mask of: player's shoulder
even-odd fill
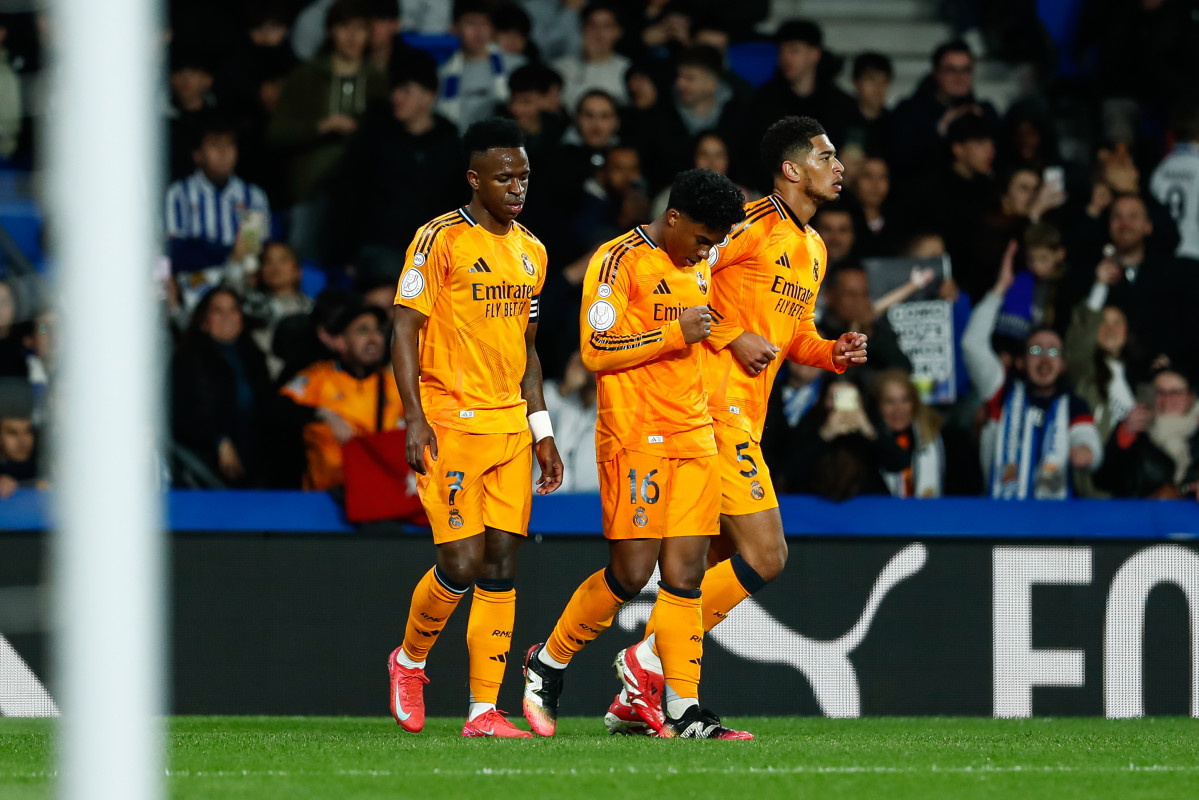
[[[437,243],[451,242],[463,233],[477,224],[465,209],[461,208],[435,218],[424,225],[419,229],[416,238],[416,252],[426,257]]]
[[[729,236],[730,240],[734,240],[747,236],[764,236],[774,229],[776,225],[787,217],[787,213],[782,203],[770,194],[758,200],[745,204],[746,218],[731,229]]]
[[[632,230],[601,245],[592,260],[599,260],[599,268],[598,279],[600,283],[613,283],[622,270],[627,271],[641,259],[659,248],[639,225]]]
[[[513,224],[517,232],[521,238],[535,244],[536,246],[544,248],[544,246],[540,239],[528,228],[519,222],[514,221]]]

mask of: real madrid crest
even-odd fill
[[[708,285],[701,270],[697,270],[696,273],[697,284],[701,292],[706,295],[708,290]]]
[[[753,480],[750,489],[751,497],[755,500],[760,500],[764,498],[765,493],[762,486],[758,480]]]
[[[634,525],[638,527],[643,527],[647,525],[649,520],[644,508],[641,506],[637,506],[633,520]]]
[[[814,258],[812,267],[813,271],[813,280],[819,280],[819,260],[816,258]]]
[[[464,521],[458,509],[456,508],[451,508],[448,523],[451,528],[458,529],[463,528]]]
[[[535,268],[531,260],[527,254],[521,252],[521,257],[524,268],[527,274],[531,276],[535,275]]]

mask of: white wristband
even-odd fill
[[[528,415],[528,424],[535,442],[538,442],[545,438],[554,436],[549,413],[545,410],[541,410]]]

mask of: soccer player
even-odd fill
[[[794,362],[842,373],[850,366],[866,363],[866,336],[852,331],[835,340],[824,340],[816,330],[812,313],[827,266],[827,253],[821,238],[808,224],[818,206],[838,198],[843,170],[824,128],[811,117],[786,117],[770,126],[760,146],[764,164],[774,175],[774,193],[746,206],[746,218],[707,257],[713,273],[712,313],[716,324],[705,344],[711,351],[704,365],[704,381],[719,454],[721,534],[708,557],[712,566],[702,579],[702,619],[705,632],[726,618],[734,607],[775,578],[782,570],[788,553],[778,503],[760,445],[771,386],[782,362],[779,355]],[[664,632],[661,619],[650,619],[645,641],[618,654],[617,665],[624,686],[604,718],[612,733],[640,733],[661,713],[655,707],[661,696],[663,663],[656,652]],[[715,555],[721,550],[731,550],[723,560]]]
[[[719,477],[714,436],[701,374],[705,352],[701,342],[711,331],[709,251],[745,216],[740,190],[726,178],[708,170],[690,170],[674,178],[667,211],[653,221],[601,246],[591,259],[586,272],[580,318],[582,358],[598,379],[596,446],[605,538],[609,540],[610,564],[587,578],[576,590],[546,642],[533,645],[526,654],[524,712],[534,732],[546,736],[554,734],[563,674],[572,657],[610,625],[620,607],[639,593],[658,564],[662,578],[655,608],[666,698],[658,716],[648,721],[660,736],[692,738],[747,738],[723,726],[715,715],[699,706],[698,693],[703,636],[700,586],[710,539],[719,529]]]
[[[473,124],[463,137],[472,196],[470,204],[423,225],[408,249],[397,291],[392,363],[407,422],[407,461],[418,475],[418,490],[437,545],[437,564],[424,575],[413,593],[403,643],[389,657],[392,714],[405,731],[420,732],[425,718],[423,691],[427,655],[460,599],[474,586],[467,631],[470,701],[463,737],[529,738],[532,734],[514,727],[495,707],[511,643],[515,605],[514,581],[518,546],[526,535],[531,503],[531,451],[541,466],[537,492],[548,495],[562,482],[562,466],[543,401],[540,363],[534,345],[538,319],[538,298],[546,277],[546,252],[540,241],[514,220],[523,208],[530,177],[522,130],[511,120],[489,119]]]

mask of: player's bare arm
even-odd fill
[[[437,444],[436,435],[426,419],[421,402],[419,387],[420,372],[418,346],[419,334],[426,322],[427,316],[407,306],[396,305],[392,349],[392,367],[404,408],[407,430],[406,461],[417,474],[426,475],[425,449],[428,448],[432,460],[437,461]]]
[[[525,337],[527,350],[525,371],[521,381],[521,394],[527,405],[527,411],[529,415],[546,410],[543,392],[543,383],[541,366],[535,345],[535,341],[538,324],[530,322],[527,327]],[[537,493],[543,496],[553,492],[561,485],[564,468],[552,433],[534,443],[534,452],[541,470],[541,476],[536,480]]]

